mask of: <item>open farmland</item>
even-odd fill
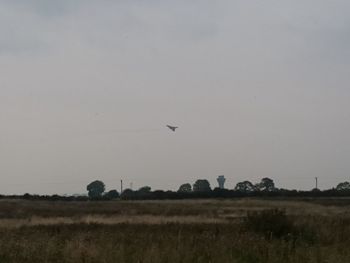
[[[7,200],[0,201],[0,262],[350,262],[350,199],[267,200],[249,199],[235,200],[194,200],[172,201],[137,201],[85,202],[62,202]]]

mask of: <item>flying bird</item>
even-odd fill
[[[166,126],[170,129],[174,132],[175,132],[175,131],[178,127],[168,125]]]

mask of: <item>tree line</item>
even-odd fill
[[[144,186],[136,190],[126,189],[121,193],[114,189],[107,191],[104,183],[100,180],[96,180],[87,185],[86,189],[88,194],[86,195],[69,195],[32,195],[27,193],[23,195],[0,195],[0,198],[15,199],[38,200],[63,201],[77,201],[100,200],[153,200],[176,199],[211,198],[228,198],[251,197],[339,197],[350,197],[350,183],[346,181],[338,184],[336,187],[325,190],[320,190],[315,188],[309,191],[291,190],[276,187],[274,181],[269,178],[262,178],[260,182],[255,184],[249,181],[238,182],[233,189],[224,189],[216,188],[212,189],[208,180],[204,179],[196,180],[194,184],[186,183],[180,185],[177,191],[152,190],[150,186]]]
[[[182,184],[177,191],[169,191],[158,190],[152,191],[151,187],[147,186],[143,186],[137,190],[127,189],[120,193],[116,190],[111,190],[105,193],[105,186],[103,182],[98,180],[91,183],[87,186],[88,196],[92,199],[115,199],[119,198],[125,200],[169,199],[203,198],[224,198],[264,196],[267,197],[272,196],[289,197],[305,197],[350,196],[350,182],[344,182],[340,183],[334,188],[326,190],[320,190],[315,188],[309,191],[302,191],[277,188],[273,180],[266,177],[267,178],[262,178],[260,182],[255,184],[249,181],[244,181],[237,183],[234,189],[226,189],[216,188],[212,189],[207,179],[199,179],[192,185],[189,183]]]

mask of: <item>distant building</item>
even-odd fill
[[[224,176],[225,175],[220,175],[219,177],[218,175],[217,181],[219,185],[220,190],[221,189],[224,189],[224,185],[226,180]]]

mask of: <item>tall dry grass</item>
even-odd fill
[[[319,200],[296,201],[243,199],[237,200],[154,201],[140,202],[89,202],[81,203],[13,201],[0,201],[0,262],[124,262],[184,262],[238,262],[243,263],[258,262],[289,262],[293,263],[314,262],[350,262],[350,221],[349,206],[345,205],[343,200],[339,206],[335,203],[325,205]],[[279,235],[265,233],[272,233],[283,228]],[[247,213],[251,216],[250,223],[247,223]],[[268,211],[278,211],[273,213]]]

